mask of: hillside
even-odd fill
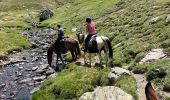
[[[25,30],[30,31],[37,31],[32,29],[32,27],[25,21],[31,21],[35,22],[38,26],[38,30],[49,28],[56,29],[56,24],[61,23],[65,29],[66,35],[74,37],[77,36],[71,30],[73,28],[77,28],[85,33],[85,19],[87,16],[91,16],[96,24],[97,28],[97,34],[107,36],[111,40],[113,49],[113,62],[114,66],[125,67],[131,71],[135,73],[143,74],[148,78],[152,77],[152,70],[160,68],[166,70],[167,75],[163,78],[154,78],[153,83],[155,83],[157,87],[161,87],[159,91],[163,90],[169,92],[170,90],[170,61],[169,57],[170,53],[170,17],[168,20],[167,16],[170,16],[170,0],[48,0],[48,2],[43,0],[0,0],[1,11],[0,16],[0,38],[2,42],[0,44],[0,55],[4,55],[8,52],[12,50],[16,50],[30,47],[29,41],[24,37],[19,34]],[[56,77],[51,79],[43,84],[39,92],[34,94],[33,97],[34,100],[42,100],[42,98],[46,100],[60,98],[60,99],[73,98],[77,99],[85,92],[91,91],[97,86],[105,86],[109,85],[108,80],[106,79],[109,69],[100,70],[96,70],[97,68],[85,68],[77,66],[75,63],[71,63]],[[125,91],[133,96],[135,100],[139,99],[137,95],[137,88],[135,80],[133,76],[125,76],[120,77],[114,85],[115,85],[121,88]],[[150,51],[157,48],[163,48],[164,52],[168,56],[164,59],[153,62],[144,64],[139,64],[140,60]],[[39,11],[43,6],[50,8],[54,12],[54,16],[50,19],[44,21],[40,23],[38,17]],[[88,77],[88,81],[82,81],[83,77]],[[78,89],[84,86],[86,83],[87,87],[80,90]],[[93,80],[99,81],[100,84],[93,83]],[[32,20],[28,13],[31,13],[34,19]],[[95,73],[91,74],[90,72],[92,69]],[[89,73],[84,73],[87,69]],[[76,80],[75,83],[71,80]],[[63,88],[66,86],[68,88]],[[165,98],[167,97],[159,96]],[[101,75],[101,73],[105,73]]]

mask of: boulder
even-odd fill
[[[114,67],[114,69],[113,67],[111,71],[108,75],[108,77],[111,84],[115,82],[118,77],[122,75],[130,75],[130,72],[128,70],[118,67]]]
[[[43,7],[40,11],[40,22],[41,22],[50,18],[53,16],[53,12],[47,8],[45,7]]]
[[[80,100],[134,100],[132,96],[128,94],[121,89],[117,87],[113,86],[107,86],[105,87],[98,87],[92,92],[88,92],[83,94],[79,99]]]
[[[166,23],[170,23],[170,14],[168,15],[167,15],[166,19]]]
[[[153,49],[138,63],[140,64],[144,64],[144,63],[153,61],[161,59],[167,56],[166,55],[165,53],[164,55],[163,49],[159,48],[157,49]]]

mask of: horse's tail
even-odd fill
[[[51,67],[53,53],[53,49],[52,45],[48,48],[47,53],[47,57],[48,63]]]
[[[76,41],[76,47],[78,55],[81,56],[81,53],[78,41]]]
[[[145,92],[147,100],[159,100],[154,89],[153,88],[151,84],[151,82],[149,82],[146,84],[145,91]]]
[[[110,39],[105,39],[107,43],[107,45],[109,49],[109,57],[112,58],[113,56],[113,52],[111,44],[112,43],[108,40]]]

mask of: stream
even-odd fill
[[[26,36],[28,39],[32,44],[32,48],[27,50],[23,50],[22,52],[16,52],[14,51],[9,55],[8,56],[11,62],[12,61],[21,61],[11,64],[10,64],[0,68],[0,100],[31,100],[31,95],[38,90],[40,85],[44,80],[48,79],[49,76],[56,75],[56,72],[52,69],[49,70],[48,73],[37,73],[35,70],[43,66],[47,66],[47,63],[46,52],[49,45],[54,38],[54,35],[55,31],[51,29],[43,29],[45,30],[41,30],[30,33],[27,31],[23,32],[22,35]],[[6,61],[1,61],[0,63],[2,63]]]

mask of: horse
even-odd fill
[[[146,84],[145,91],[146,99],[149,100],[159,100],[155,90],[153,88],[151,84],[151,82],[149,82]]]
[[[112,48],[111,43],[108,38],[109,37],[101,36],[92,36],[92,37],[89,42],[88,45],[87,51],[85,52],[84,51],[84,57],[86,54],[86,52],[89,53],[90,53],[90,67],[91,65],[91,53],[97,53],[98,56],[100,61],[100,66],[102,63],[101,55],[102,49],[105,53],[106,61],[106,68],[107,66],[108,60],[108,56],[109,54],[109,58],[112,60],[113,55],[113,51]],[[82,45],[85,39],[85,35],[79,32],[80,33],[76,33],[76,35],[80,44]],[[84,58],[84,62],[86,63],[85,56]]]
[[[72,38],[68,38],[70,37],[64,39],[64,46],[59,45],[55,46],[57,45],[54,43],[51,44],[47,51],[47,58],[49,66],[51,66],[53,54],[54,51],[57,55],[57,57],[56,66],[58,63],[58,59],[60,56],[60,58],[63,64],[64,62],[61,56],[61,52],[63,54],[68,52],[69,50],[71,53],[72,57],[72,61],[76,60],[78,56],[82,56],[81,55],[79,44],[77,40]]]

